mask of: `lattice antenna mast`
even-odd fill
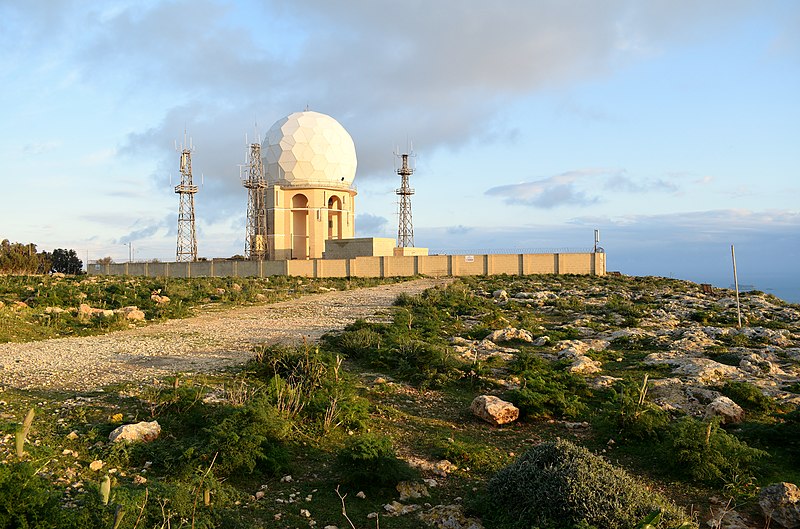
[[[176,261],[197,261],[197,244],[195,218],[194,196],[199,188],[193,184],[191,156],[193,151],[190,138],[188,145],[186,139],[186,133],[184,133],[184,140],[179,149],[176,143],[176,151],[180,152],[180,171],[181,177],[180,184],[175,187],[175,193],[179,195],[178,227]]]
[[[256,142],[249,144],[244,165],[239,167],[243,185],[248,191],[247,222],[247,231],[245,241],[245,256],[253,260],[263,260],[268,258],[267,220],[267,211],[265,197],[265,190],[267,186],[261,152],[260,138],[257,134]]]
[[[398,156],[402,159],[401,167],[395,171],[401,176],[401,184],[400,188],[396,189],[396,193],[399,197],[399,203],[398,242],[398,247],[414,247],[414,239],[411,204],[411,196],[415,193],[414,189],[410,187],[409,178],[414,171],[409,165],[409,156],[415,156],[412,154],[404,153]]]

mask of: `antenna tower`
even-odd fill
[[[192,175],[191,155],[193,151],[191,142],[187,145],[185,132],[184,141],[179,150],[176,144],[176,149],[180,154],[180,169],[181,179],[180,184],[175,187],[175,193],[179,195],[178,227],[176,261],[197,261],[197,246],[195,218],[194,196],[198,190],[197,186],[193,184]]]
[[[399,202],[398,247],[414,247],[414,240],[412,216],[411,203],[411,196],[416,192],[409,186],[409,177],[414,171],[408,164],[409,153],[404,153],[399,156],[402,160],[402,164],[400,168],[396,170],[397,174],[401,176],[401,187],[396,190],[396,194],[400,197]]]
[[[263,162],[261,156],[261,142],[249,143],[245,164],[239,168],[247,173],[242,177],[243,185],[248,191],[247,222],[247,232],[245,242],[245,256],[253,260],[263,260],[268,258],[267,215],[264,191],[267,186],[265,178]]]

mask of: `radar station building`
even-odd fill
[[[277,121],[268,131],[261,150],[267,177],[266,199],[267,217],[267,254],[271,260],[308,259],[323,258],[326,240],[354,239],[354,214],[356,191],[353,185],[357,164],[354,142],[343,126],[330,116],[312,111],[294,113]]]

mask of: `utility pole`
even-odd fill
[[[736,294],[736,301],[737,309],[738,323],[737,328],[741,328],[742,326],[741,311],[740,306],[739,289],[737,269],[736,262],[734,245],[731,245],[732,262],[733,266],[734,281]]]

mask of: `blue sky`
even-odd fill
[[[482,251],[591,246],[594,229],[600,229],[610,269],[632,274],[664,275],[729,285],[731,243],[736,245],[741,282],[800,301],[800,205],[800,4],[794,1],[582,0],[510,0],[492,3],[470,0],[234,1],[6,1],[0,2],[0,177],[3,183],[0,238],[39,244],[40,249],[75,248],[82,257],[127,260],[129,241],[138,259],[174,259],[178,201],[170,184],[179,172],[173,145],[186,128],[195,145],[194,172],[204,184],[197,198],[200,256],[223,257],[243,252],[246,200],[237,165],[244,159],[245,137],[306,106],[340,120],[354,138],[359,159],[357,235],[393,237],[397,226],[393,151],[413,142],[417,171],[412,178],[416,244],[440,251]]]

